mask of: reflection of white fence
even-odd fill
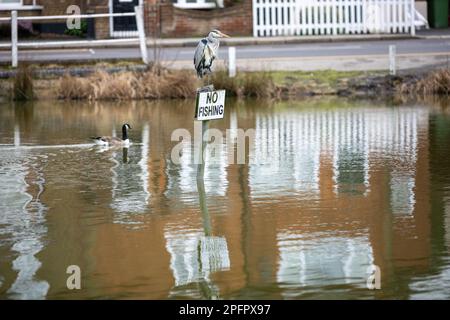
[[[277,239],[280,256],[277,273],[276,272],[277,281],[282,284],[284,298],[298,298],[302,291],[297,288],[303,286],[319,287],[324,286],[339,285],[343,283],[352,285],[355,287],[364,288],[366,284],[367,275],[367,268],[371,266],[374,262],[373,251],[370,241],[366,236],[352,237],[327,237],[319,236],[320,240],[310,240],[306,237],[287,230],[283,230],[277,234]]]
[[[395,214],[412,214],[415,203],[415,188],[418,146],[418,140],[421,130],[425,130],[428,119],[427,113],[420,109],[407,108],[388,110],[339,108],[335,110],[305,110],[301,113],[283,112],[273,116],[257,114],[255,126],[256,134],[249,153],[250,162],[249,179],[252,200],[263,200],[269,197],[274,198],[274,189],[285,194],[295,192],[296,198],[305,197],[309,200],[320,197],[321,179],[330,176],[322,174],[330,169],[328,161],[332,162],[332,183],[335,194],[359,194],[368,195],[371,191],[371,174],[377,158],[394,160],[391,166],[392,171],[390,180],[391,206]],[[327,160],[322,162],[324,155]],[[263,163],[258,159],[264,159]]]
[[[61,48],[70,45],[84,45],[88,47],[93,44],[102,44],[104,45],[130,41],[131,40],[139,40],[143,63],[148,63],[148,59],[145,35],[143,15],[143,7],[135,6],[135,12],[119,13],[89,14],[56,15],[54,16],[18,16],[17,11],[11,11],[11,17],[0,17],[0,22],[6,21],[11,23],[11,44],[0,44],[0,48],[11,48],[12,59],[12,66],[17,68],[18,62],[18,48],[23,47],[29,47],[37,49],[42,48],[57,47]],[[117,17],[136,17],[136,23],[138,31],[138,38],[119,39],[97,40],[84,40],[62,41],[44,41],[19,43],[18,38],[18,21],[57,20],[105,18],[110,18]]]
[[[376,33],[408,33],[415,34],[414,21],[414,14],[410,14],[415,11],[414,0],[253,0],[253,28],[254,36],[324,35]]]

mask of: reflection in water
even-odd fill
[[[20,129],[18,125],[15,125],[14,130],[14,146],[16,147],[20,146],[21,142],[20,144]]]
[[[445,227],[446,233],[445,231],[446,239],[446,245],[449,251],[450,251],[450,195],[445,198],[445,220]]]
[[[199,245],[199,254],[201,266],[201,269],[205,275],[206,285],[212,290],[208,290],[212,293],[219,290],[211,286],[209,279],[209,274],[219,271],[229,270],[230,264],[228,249],[227,243],[225,237],[218,237],[213,235],[212,231],[211,218],[207,206],[207,202],[204,182],[202,178],[197,178],[197,185],[199,197],[199,203],[203,222],[204,236],[200,238]],[[209,297],[218,297],[218,292],[217,292]]]
[[[402,173],[393,171],[391,174],[391,180],[390,184],[391,190],[391,205],[393,213],[399,215],[408,215],[412,214],[414,210],[415,198],[414,191],[415,181],[414,172],[404,172]]]
[[[334,113],[334,121],[326,127],[330,130],[325,130],[324,135],[334,137],[332,144],[333,152],[333,166],[334,172],[333,177],[335,184],[335,192],[340,193],[359,193],[365,195],[369,192],[369,160],[368,160],[371,144],[368,133],[373,126],[372,118],[365,113],[348,110],[347,111]]]
[[[448,291],[450,280],[450,268],[448,267],[450,263],[450,257],[446,256],[443,260],[444,263],[440,266],[436,272],[430,275],[415,277],[409,285],[409,288],[412,292],[411,299],[441,299],[450,300],[450,292]],[[450,197],[447,196],[443,198],[444,204],[444,215],[443,219],[445,232],[445,242],[447,253],[450,253]]]
[[[253,150],[257,159],[259,154],[272,156],[273,160],[267,164],[254,163],[250,167],[250,187],[252,199],[265,203],[277,197],[281,200],[293,195],[310,203],[315,199],[326,199],[326,186],[332,184],[335,195],[341,198],[362,196],[366,198],[371,191],[371,170],[379,170],[380,159],[396,159],[389,164],[390,180],[390,202],[392,212],[397,215],[410,215],[414,212],[415,198],[414,192],[417,162],[418,129],[427,126],[428,119],[426,111],[416,108],[382,109],[346,109],[306,110],[302,112],[281,112],[276,115],[256,114],[256,133]],[[310,226],[304,226],[295,233],[282,230],[278,232],[277,238],[280,261],[276,280],[289,288],[296,285],[316,287],[344,283],[364,287],[368,275],[367,270],[375,260],[369,239],[368,229],[357,232],[362,235],[343,238],[311,233],[306,236],[303,230]],[[282,295],[286,297],[299,293],[287,291]],[[338,210],[338,202],[330,205]],[[331,167],[332,176],[328,175]],[[273,190],[278,190],[275,196]]]
[[[148,207],[148,203],[150,195],[148,184],[149,175],[148,161],[150,138],[150,129],[148,124],[143,126],[142,135],[142,143],[139,147],[133,145],[129,148],[123,148],[119,151],[114,149],[110,160],[115,164],[111,169],[113,186],[112,191],[112,201],[111,206],[117,214],[114,217],[114,222],[121,224],[137,224],[141,223],[128,214],[133,213],[145,213]]]
[[[271,189],[282,189],[285,193],[296,192],[303,197],[319,197],[321,156],[331,157],[333,165],[333,180],[335,193],[358,193],[366,196],[370,189],[370,157],[379,158],[395,157],[398,162],[394,164],[391,181],[391,205],[395,213],[412,213],[414,206],[414,192],[418,126],[425,126],[428,120],[425,112],[420,109],[402,108],[398,109],[361,110],[357,109],[342,109],[305,111],[301,113],[293,112],[286,112],[276,115],[256,114],[256,131],[253,154],[256,159],[269,155],[271,160],[268,164],[252,164],[250,172],[250,181],[253,198],[264,198],[271,197]]]
[[[280,258],[279,267],[277,273],[277,281],[288,289],[298,286],[305,286],[316,287],[343,284],[354,284],[364,289],[368,275],[367,271],[374,261],[371,246],[369,240],[365,237],[344,238],[336,237],[324,237],[311,235],[311,239],[303,239],[298,235],[291,234],[287,232],[282,232],[278,234],[278,244],[280,247]],[[294,290],[290,293],[287,289],[284,296],[287,298],[300,294],[299,290]],[[319,242],[315,238],[320,238]]]
[[[13,270],[17,272],[17,276],[7,291],[8,297],[16,299],[44,299],[50,286],[46,281],[36,280],[36,273],[42,264],[35,256],[44,248],[43,238],[48,230],[45,224],[45,217],[46,207],[40,202],[40,197],[44,189],[45,179],[41,170],[45,159],[18,152],[10,152],[0,151],[0,186],[8,186],[0,191],[0,233],[1,239],[5,239],[16,257],[12,263]],[[27,156],[30,163],[26,160]]]
[[[450,282],[450,268],[443,268],[437,275],[429,276],[424,277],[426,278],[418,277],[413,279],[409,287],[409,289],[413,292],[411,295],[411,299],[443,299],[447,300],[450,299],[450,295],[448,292],[448,285]],[[449,262],[447,259],[447,263]]]
[[[230,269],[230,263],[227,243],[225,238],[212,235],[211,219],[206,202],[206,194],[203,179],[197,179],[197,185],[199,197],[199,204],[202,215],[203,227],[203,232],[199,229],[189,231],[188,233],[167,229],[165,233],[166,241],[166,247],[171,256],[170,266],[175,280],[175,288],[172,289],[171,295],[176,296],[187,294],[192,295],[193,292],[187,293],[182,287],[195,282],[198,286],[199,296],[208,299],[215,299],[219,297],[219,289],[210,279],[211,274],[220,271],[225,271]]]
[[[0,184],[7,187],[0,190],[0,298],[226,298],[449,298],[450,242],[449,180],[450,130],[448,115],[423,107],[390,107],[338,99],[315,105],[317,100],[309,99],[304,102],[291,101],[270,106],[246,101],[234,106],[230,103],[225,120],[212,123],[212,127],[222,129],[256,129],[245,155],[251,162],[245,165],[227,164],[228,150],[224,143],[215,153],[216,164],[208,160],[203,181],[197,184],[196,167],[191,158],[192,141],[184,141],[181,165],[175,165],[169,160],[172,148],[171,133],[178,128],[187,128],[192,132],[193,122],[185,113],[193,108],[191,102],[136,103],[129,106],[110,104],[91,106],[77,103],[62,106],[37,103],[32,114],[24,115],[8,104],[0,109]],[[86,137],[99,132],[110,132],[114,123],[122,123],[124,119],[134,124],[131,147],[98,149],[86,144]],[[84,273],[83,290],[77,292],[65,290],[66,269],[69,264],[80,264]],[[368,267],[373,264],[381,267],[382,291],[365,289]]]
[[[177,197],[181,194],[195,194],[197,191],[196,187],[197,171],[197,164],[194,164],[194,156],[199,154],[197,148],[192,141],[187,141],[183,140],[180,161],[179,165],[174,164],[170,159],[167,159],[168,165],[167,170],[167,174],[169,178],[169,184],[167,192],[167,197]],[[211,195],[220,196],[225,196],[228,184],[227,173],[227,146],[224,139],[223,143],[216,148],[212,148],[211,145],[207,145],[205,153],[205,158],[204,175],[206,192]],[[179,200],[185,200],[182,196]]]

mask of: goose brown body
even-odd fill
[[[112,146],[121,146],[128,145],[130,142],[128,136],[128,130],[132,127],[127,123],[122,126],[122,139],[118,138],[119,137],[105,136],[91,137],[91,138],[95,143],[99,145]]]

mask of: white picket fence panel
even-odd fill
[[[312,35],[365,34],[370,33],[408,33],[415,34],[414,21],[414,15],[415,9],[414,0],[253,0],[253,29],[254,37],[277,36]]]

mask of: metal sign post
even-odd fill
[[[199,89],[198,88],[194,119],[202,122],[202,135],[201,142],[199,145],[199,163],[197,169],[197,179],[203,179],[205,163],[204,152],[206,150],[207,142],[205,139],[205,135],[208,130],[210,120],[221,119],[224,117],[225,107],[225,100],[226,90],[217,90],[216,92],[211,84],[210,86]]]

